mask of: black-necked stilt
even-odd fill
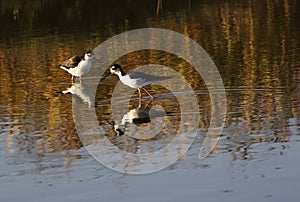
[[[151,98],[151,101],[152,99],[153,101],[154,97],[149,91],[147,91],[144,87],[160,81],[172,78],[172,76],[159,76],[151,75],[140,72],[136,72],[132,71],[128,73],[126,73],[124,72],[119,64],[114,64],[110,69],[110,73],[107,74],[103,79],[107,77],[110,74],[114,74],[118,75],[119,78],[122,83],[132,88],[134,88],[138,89],[138,92],[140,100],[141,100],[142,96],[141,91],[142,88]]]
[[[79,56],[77,55],[72,57],[62,64],[60,66],[61,69],[63,69],[72,75],[72,76],[71,80],[74,81],[74,78],[79,77],[81,80],[81,76],[88,73],[90,71],[91,65],[91,59],[93,59],[95,58],[94,53],[93,51],[87,51],[85,55],[83,56]]]

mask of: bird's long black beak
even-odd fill
[[[100,62],[100,60],[98,58],[94,57],[92,58],[96,60],[96,61]]]
[[[100,80],[101,81],[108,77],[111,73],[112,72],[108,72],[107,74],[103,76]]]

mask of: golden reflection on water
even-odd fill
[[[129,14],[126,20],[119,16],[99,22],[95,20],[87,21],[84,25],[90,32],[72,28],[64,33],[44,29],[40,22],[50,20],[47,16],[40,16],[48,6],[52,8],[47,2],[39,1],[24,7],[16,1],[7,1],[1,2],[2,6],[1,15],[6,18],[12,7],[24,15],[17,18],[14,26],[24,30],[24,34],[13,35],[11,29],[3,31],[0,48],[0,116],[1,140],[6,154],[33,152],[39,154],[50,152],[60,152],[68,150],[75,150],[82,147],[74,126],[72,112],[72,97],[59,93],[71,86],[69,75],[58,68],[58,64],[75,54],[81,54],[120,32],[141,27],[156,27],[165,28],[180,32],[196,41],[206,50],[218,67],[227,90],[227,107],[228,111],[226,125],[243,127],[245,133],[238,137],[231,137],[231,133],[223,135],[238,145],[245,141],[249,144],[256,142],[282,142],[289,141],[289,137],[293,134],[299,133],[299,74],[299,27],[296,21],[298,13],[293,8],[295,2],[291,0],[271,1],[236,1],[202,3],[191,1],[190,8],[176,10],[177,6],[165,4],[161,9],[160,4],[155,4],[152,11],[148,11],[143,5],[139,12],[143,13],[144,18],[137,19]],[[193,68],[183,60],[171,54],[150,50],[131,53],[117,60],[127,71],[137,66],[150,63],[166,65],[173,68],[185,77],[199,94],[197,98],[201,109],[202,117],[199,128],[208,128],[210,116],[210,105],[206,87],[201,77],[193,72]],[[66,11],[68,17],[57,25],[60,29],[73,18],[80,19],[80,10],[85,8],[81,3],[76,8],[68,4],[70,9]],[[112,92],[113,86],[106,82],[103,87],[97,89],[96,104],[100,102],[97,98],[108,99]],[[97,108],[99,123],[104,119],[109,119],[109,108]],[[166,89],[153,86],[151,90],[157,93],[169,93]],[[174,109],[175,105],[172,100],[164,103],[167,109]],[[11,21],[2,20],[7,28]],[[155,150],[149,142],[149,151]],[[73,158],[65,158],[66,163]],[[35,13],[31,17],[27,13]],[[107,81],[117,81],[112,78]],[[132,6],[138,8],[140,4]],[[215,153],[219,152],[217,147]]]

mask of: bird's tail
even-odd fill
[[[69,72],[69,68],[63,65],[59,65],[61,69],[62,69]]]
[[[60,93],[66,94],[71,93],[69,90],[70,89],[66,90],[65,90]]]

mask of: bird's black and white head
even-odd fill
[[[125,74],[125,72],[124,72],[119,64],[114,64],[110,69],[110,73],[112,74],[116,74],[120,76],[124,76]]]
[[[85,60],[94,59],[95,58],[94,53],[94,52],[90,50],[86,52],[85,57],[84,55]]]
[[[119,64],[115,64],[111,66],[110,70],[111,71],[107,73],[101,80],[105,79],[107,77],[111,74],[115,74],[119,76],[119,78],[126,75],[126,73],[124,72]]]

